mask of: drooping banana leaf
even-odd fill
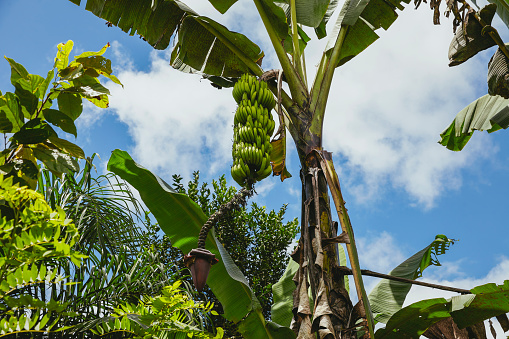
[[[379,329],[376,333],[376,339],[403,338],[417,338],[422,334],[432,325],[445,318],[451,317],[460,329],[474,325],[484,320],[509,312],[509,280],[507,280],[501,285],[497,285],[492,283],[483,285],[476,287],[471,290],[472,294],[455,296],[447,300],[443,298],[438,298],[419,301],[400,310],[391,317],[384,329]]]
[[[491,133],[500,129],[506,129],[509,125],[509,99],[505,99],[499,96],[495,96],[485,95],[470,104],[458,113],[454,120],[447,129],[441,133],[441,139],[439,143],[451,150],[460,152],[467,143],[475,130],[484,131]]]
[[[198,205],[186,195],[177,193],[163,180],[138,164],[125,151],[115,150],[108,163],[108,169],[130,183],[134,188],[138,190],[143,201],[154,216],[162,229],[170,239],[172,245],[179,248],[185,253],[197,247],[198,234],[207,218]],[[206,248],[216,255],[220,262],[211,268],[207,282],[212,291],[221,303],[224,310],[224,316],[231,321],[238,322],[244,319],[238,326],[244,331],[244,338],[295,338],[291,330],[283,328],[265,321],[261,312],[261,307],[258,300],[249,286],[246,279],[217,238],[210,232],[206,241]]]
[[[403,10],[402,2],[409,4],[410,0],[346,0],[343,6],[333,29],[330,35],[329,40],[326,46],[325,53],[331,53],[337,39],[342,26],[349,26],[347,34],[344,41],[336,67],[341,66],[360,53],[380,37],[374,32],[380,28],[387,30],[398,17],[396,9]]]
[[[368,296],[373,313],[376,321],[386,323],[392,315],[401,309],[406,297],[410,290],[411,284],[384,279],[383,278],[374,288]],[[403,262],[390,272],[389,275],[414,280],[421,276],[423,271],[430,265],[440,265],[436,257],[445,253],[452,241],[443,235],[437,235],[435,239],[432,243]]]
[[[152,46],[156,49],[166,49],[174,36],[179,35],[179,40],[175,47],[178,51],[173,52],[178,61],[174,67],[190,72],[204,74],[218,77],[239,76],[249,70],[243,60],[248,60],[260,63],[263,56],[261,49],[242,34],[233,32],[209,18],[200,16],[185,4],[177,0],[162,0],[158,1],[148,0],[86,0],[86,10],[118,27],[130,35],[139,34]],[[80,4],[82,0],[70,0],[74,3]],[[237,54],[233,53],[231,49],[235,47]],[[199,29],[199,33],[194,31],[195,28]],[[212,57],[207,57],[210,53]],[[186,60],[190,61],[187,65]]]

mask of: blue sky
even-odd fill
[[[410,5],[387,32],[381,32],[381,38],[349,63],[337,70],[327,111],[324,132],[324,149],[332,150],[361,254],[361,265],[365,268],[386,273],[393,267],[431,242],[438,233],[459,240],[441,260],[444,267],[429,269],[425,280],[467,288],[489,281],[498,282],[509,278],[509,228],[505,213],[509,186],[509,132],[501,131],[491,134],[476,132],[467,147],[460,153],[451,152],[437,144],[440,134],[462,108],[487,92],[486,78],[487,62],[495,49],[490,49],[462,65],[452,68],[447,67],[447,52],[452,33],[450,20],[442,18],[442,26],[432,26],[432,12],[424,5],[416,11]],[[229,89],[217,91],[199,77],[180,73],[169,66],[169,51],[156,52],[143,40],[106,26],[104,21],[66,0],[0,0],[0,53],[24,65],[30,73],[45,75],[52,65],[58,43],[73,39],[76,51],[97,50],[109,42],[113,45],[105,55],[111,59],[124,88],[111,83],[106,84],[112,92],[110,109],[100,111],[88,105],[78,123],[78,137],[75,141],[89,155],[97,151],[102,159],[96,163],[99,172],[104,171],[110,152],[117,148],[127,150],[140,163],[169,181],[172,174],[178,173],[189,179],[192,171],[199,170],[207,182],[226,172],[229,182],[234,183],[230,176],[232,125],[235,104]],[[232,30],[240,30],[263,48],[266,55],[263,66],[266,70],[277,67],[266,36],[249,2],[239,1],[223,18],[204,0],[188,3],[194,10],[222,22]],[[300,217],[300,189],[298,161],[293,145],[289,143],[289,169],[293,177],[282,183],[275,177],[258,184],[255,200],[273,209],[288,203],[288,218]],[[306,59],[310,83],[325,42],[314,41],[308,46]],[[0,60],[0,91],[11,91],[8,62]],[[417,291],[414,298],[439,296],[438,291]],[[494,25],[508,42],[508,30],[499,20]]]

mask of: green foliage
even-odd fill
[[[126,152],[115,150],[108,163],[108,169],[120,176],[138,190],[144,202],[153,214],[162,230],[166,233],[171,243],[186,253],[197,246],[198,235],[201,227],[207,219],[200,207],[187,196],[177,192],[161,179],[136,163],[132,159]],[[249,285],[247,280],[232,259],[219,240],[214,236],[214,232],[210,232],[207,237],[206,248],[216,255],[219,261],[210,271],[207,283],[223,307],[224,317],[231,321],[238,322],[245,338],[268,338],[272,337],[285,338],[291,338],[295,336],[292,331],[265,320],[258,300]]]
[[[274,211],[267,212],[265,207],[252,202],[250,210],[244,208],[228,212],[215,226],[216,235],[223,245],[227,249],[235,263],[244,274],[262,306],[264,316],[270,318],[270,309],[273,301],[272,292],[272,284],[276,283],[283,273],[289,260],[288,247],[299,231],[298,221],[296,218],[288,223],[283,222],[286,209],[286,205],[282,206],[278,212]],[[227,185],[224,175],[220,177],[218,181],[212,180],[213,191],[212,195],[207,183],[199,184],[199,172],[194,172],[193,180],[189,182],[186,189],[182,183],[182,178],[177,175],[173,176],[173,186],[177,192],[186,194],[201,207],[205,214],[210,215],[219,209],[221,205],[229,201],[236,194],[236,189]]]
[[[391,317],[384,329],[379,329],[376,333],[376,338],[416,338],[423,333],[431,326],[441,320],[451,317],[460,329],[465,327],[474,325],[484,320],[509,312],[509,299],[506,297],[509,292],[509,280],[506,280],[502,285],[498,285],[491,283],[475,287],[471,290],[472,294],[463,295],[457,296],[447,300],[443,298],[438,298],[419,301],[400,310]]]
[[[12,134],[9,140],[10,142],[0,154],[0,174],[14,177],[14,181],[35,189],[37,182],[40,162],[55,174],[60,176],[69,170],[79,172],[78,159],[86,158],[83,150],[78,146],[64,139],[59,138],[57,133],[52,126],[60,128],[64,132],[77,136],[77,130],[74,122],[82,113],[82,99],[87,99],[98,107],[107,108],[109,90],[100,84],[98,77],[102,75],[120,85],[119,80],[112,74],[111,61],[102,56],[109,45],[104,46],[99,52],[84,52],[69,63],[69,57],[73,47],[73,41],[58,44],[58,50],[53,67],[44,78],[38,75],[30,74],[23,66],[12,59],[5,57],[11,68],[11,82],[15,89],[14,93],[8,92],[4,94],[0,93],[0,132]],[[55,99],[58,105],[58,109],[53,108]]]
[[[489,133],[502,129],[506,129],[509,125],[509,99],[505,99],[500,96],[492,96],[487,94],[473,102],[459,112],[448,128],[441,133],[441,139],[439,143],[444,146],[453,151],[461,151],[470,139],[475,130],[486,131]]]
[[[63,262],[70,261],[79,268],[85,256],[75,251],[72,247],[79,237],[77,228],[66,216],[61,208],[51,209],[42,195],[26,187],[21,187],[17,184],[13,185],[13,178],[5,178],[0,174],[0,199],[1,203],[0,240],[0,336],[11,333],[30,331],[48,332],[53,330],[61,316],[75,315],[67,310],[68,304],[57,301],[53,297],[37,299],[26,292],[27,288],[35,286],[45,286],[52,285],[63,286],[64,277],[59,274],[58,266]]]
[[[407,283],[383,279],[375,286],[368,296],[372,311],[375,317],[375,321],[380,322],[387,323],[393,314],[401,309],[407,295],[411,288],[411,284]],[[416,253],[392,270],[388,275],[414,280],[422,276],[424,270],[431,265],[441,266],[437,256],[444,254],[450,245],[454,243],[454,240],[450,239],[443,235],[437,235],[434,241],[423,249]]]
[[[200,329],[193,321],[193,313],[203,313],[212,312],[213,303],[202,303],[196,302],[192,299],[180,288],[181,282],[177,280],[173,285],[167,286],[162,289],[162,295],[154,297],[145,297],[136,305],[124,303],[114,309],[114,311],[105,322],[101,323],[91,330],[94,334],[101,335],[117,332],[126,332],[132,334],[134,338],[175,338],[180,334],[184,334],[189,337],[198,338],[210,338],[219,339],[223,337],[223,332],[221,328],[217,328],[217,333],[215,336]]]

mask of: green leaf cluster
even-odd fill
[[[422,334],[431,326],[441,320],[451,317],[460,329],[476,324],[492,317],[505,314],[509,312],[509,301],[508,297],[509,289],[509,280],[506,280],[502,285],[498,285],[491,283],[475,287],[471,290],[472,294],[456,296],[449,299],[439,298],[424,300],[417,302],[406,307],[395,313],[387,323],[386,327],[376,332],[376,338],[417,338]]]
[[[10,134],[9,143],[0,154],[0,174],[13,176],[20,184],[35,188],[38,177],[40,163],[57,175],[61,175],[69,170],[79,172],[78,159],[84,159],[85,155],[82,149],[73,143],[59,137],[53,126],[77,137],[75,122],[83,110],[82,99],[87,99],[98,107],[107,108],[109,91],[97,79],[101,75],[120,85],[119,80],[112,74],[111,61],[102,56],[110,44],[104,46],[100,51],[82,53],[69,62],[69,58],[73,47],[73,41],[58,44],[58,50],[53,67],[44,78],[38,75],[30,74],[23,66],[12,59],[5,57],[11,68],[11,82],[15,89],[14,93],[8,92],[4,94],[0,93],[0,132]],[[54,107],[54,100],[59,108]]]
[[[205,332],[193,323],[192,314],[197,313],[205,313],[212,312],[213,303],[206,303],[196,302],[185,293],[180,287],[181,281],[176,282],[163,288],[161,295],[154,297],[145,296],[137,305],[124,303],[114,309],[114,312],[108,317],[107,321],[97,325],[91,332],[98,335],[103,335],[115,332],[123,332],[132,334],[134,338],[176,338],[183,334],[188,337],[195,338],[211,338],[218,339],[223,338],[223,332],[221,328],[217,328],[217,334],[215,335]]]
[[[115,150],[108,163],[108,169],[121,177],[138,190],[142,199],[147,207],[151,211],[158,222],[161,229],[165,232],[173,246],[177,247],[185,253],[196,247],[199,231],[207,218],[200,207],[186,195],[179,193],[160,178],[138,164],[124,151]],[[289,328],[264,320],[260,303],[250,286],[247,280],[217,237],[210,231],[206,240],[206,248],[216,255],[220,260],[210,271],[207,281],[208,285],[223,307],[225,318],[239,324],[239,330],[245,338],[294,338],[295,334]]]
[[[40,299],[32,297],[26,290],[37,285],[57,285],[62,286],[63,276],[59,274],[58,266],[61,262],[70,261],[79,267],[85,256],[71,248],[79,238],[77,227],[67,218],[63,210],[59,208],[52,210],[42,195],[26,187],[20,187],[18,183],[13,185],[13,178],[5,178],[0,174],[0,314],[0,336],[12,333],[31,331],[51,331],[63,315],[74,315],[66,311],[68,304],[59,302],[51,297]],[[32,310],[27,314],[26,309]]]

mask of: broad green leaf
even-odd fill
[[[61,90],[64,92],[69,92],[71,93],[75,92],[80,93],[83,97],[91,98],[98,97],[103,94],[110,94],[109,90],[101,84],[97,78],[84,74],[79,77],[72,80],[73,87],[71,87]]]
[[[46,109],[42,111],[42,112],[46,120],[52,124],[56,126],[61,128],[65,132],[70,133],[77,137],[77,132],[76,127],[73,120],[69,116],[58,110],[52,109]]]
[[[116,76],[112,74],[111,64],[110,60],[99,55],[92,55],[94,56],[76,58],[76,59],[71,65],[75,63],[79,64],[83,67],[85,74],[95,77],[102,75],[106,77],[115,83],[123,86]]]
[[[279,39],[281,41],[291,40],[289,21],[290,23],[290,8],[289,3],[285,1],[279,2],[275,2],[268,0],[261,0],[260,3],[263,9],[267,13],[268,20],[271,24]]]
[[[43,99],[50,84],[54,76],[54,69],[53,69],[49,71],[46,78],[41,86],[40,94],[39,99]]]
[[[15,85],[15,94],[19,99],[20,105],[21,103],[23,109],[23,113],[26,118],[31,118],[37,109],[39,102],[39,98],[44,95],[44,91],[45,79],[38,75],[29,74],[27,79],[23,78],[19,79]]]
[[[231,43],[249,59],[255,62],[260,62],[263,57],[263,53],[258,46],[253,43],[242,34],[229,31],[227,28],[206,17],[188,16],[184,19],[179,30],[178,41],[173,51],[170,63],[173,67],[182,71],[189,71],[189,67],[202,73],[210,75],[225,77],[239,77],[243,74],[249,72],[249,68],[230,50],[224,42]]]
[[[222,14],[223,14],[238,0],[209,0],[209,1],[214,7],[217,10]]]
[[[83,150],[77,145],[64,139],[59,138],[55,136],[50,136],[49,140],[55,147],[61,150],[62,150],[72,156],[81,159],[85,159],[85,154]]]
[[[335,11],[337,7],[338,3],[338,0],[333,0],[331,1],[330,1],[329,5],[325,14],[318,26],[315,28],[315,32],[319,40],[327,36],[326,29],[326,25],[328,22],[330,18]]]
[[[214,76],[237,77],[249,70],[242,59],[246,58],[254,62],[260,62],[263,55],[259,47],[240,34],[228,31],[225,27],[208,18],[201,17],[185,4],[177,0],[156,1],[148,0],[129,1],[123,0],[88,0],[85,7],[95,15],[108,21],[131,35],[138,34],[156,49],[166,49],[173,35],[178,35],[178,41],[173,49],[171,62],[174,67],[184,72],[193,73],[203,73]],[[241,54],[242,58],[234,54],[228,47],[235,49],[237,53]]]
[[[456,151],[462,150],[469,140],[475,130],[486,131],[489,133],[502,129],[506,129],[509,125],[509,100],[499,96],[495,96],[485,95],[470,104],[459,112],[449,127],[441,133],[441,139],[439,143],[451,150]]]
[[[449,317],[449,304],[447,300],[443,298],[437,298],[435,299],[423,300],[406,307],[402,309],[392,316],[388,322],[385,328],[379,329],[376,333],[376,339],[395,338],[418,338],[421,334],[425,332],[427,328],[436,322]]]
[[[315,28],[319,26],[327,12],[328,8],[330,4],[329,0],[315,0],[311,1],[307,0],[296,0],[296,4],[297,22],[302,25],[311,27]]]
[[[491,283],[475,287],[471,291],[475,296],[475,298],[467,304],[461,304],[462,307],[453,308],[451,314],[455,322],[459,328],[463,328],[490,318],[509,312],[509,280],[506,280],[502,285],[498,285]]]
[[[70,93],[64,92],[60,92],[57,98],[57,101],[59,110],[73,120],[75,120],[81,115],[83,108],[82,101],[81,97],[77,94]]]
[[[108,163],[108,169],[121,177],[138,190],[142,199],[174,246],[179,248],[185,253],[196,247],[199,231],[207,219],[198,205],[185,195],[177,193],[164,181],[133,161],[127,152],[115,150]],[[237,323],[252,310],[257,301],[248,285],[240,281],[243,278],[234,273],[234,277],[230,276],[229,271],[234,272],[238,270],[229,256],[221,258],[222,245],[216,241],[210,232],[206,242],[206,248],[216,255],[221,260],[211,268],[207,283],[223,306],[226,318]]]
[[[411,284],[384,279],[375,286],[368,296],[373,314],[378,322],[386,323],[392,315],[401,309],[407,295],[411,288]],[[414,280],[421,276],[424,269],[431,265],[441,265],[435,257],[445,253],[452,241],[443,235],[437,235],[435,239],[432,243],[403,262],[390,272],[389,275]]]
[[[86,2],[86,10],[118,27],[131,35],[138,34],[144,38],[147,42],[155,48],[162,50],[168,47],[170,40],[182,19],[189,14],[197,14],[180,1],[159,1],[145,0],[131,1],[123,0],[119,1],[111,0],[90,0]]]
[[[15,133],[20,130],[24,123],[24,118],[21,106],[17,98],[13,93],[8,92],[4,94],[6,95],[0,97],[0,125],[2,126],[0,132],[9,133]],[[9,126],[11,129],[9,130]]]
[[[43,142],[53,135],[56,136],[56,132],[45,122],[38,118],[29,121],[21,127],[20,131],[16,132],[12,137],[12,139],[21,144],[35,144]]]
[[[58,51],[55,60],[54,68],[57,68],[58,71],[67,67],[69,62],[69,55],[73,48],[73,44],[74,44],[72,40],[70,40],[66,43],[61,43],[57,45]]]
[[[472,295],[459,295],[446,300],[442,298],[423,300],[410,305],[402,309],[393,315],[389,320],[385,329],[381,329],[376,332],[376,339],[387,338],[417,338],[428,328],[435,323],[451,316],[460,329],[473,325],[496,316],[505,314],[509,312],[509,280],[506,280],[502,285],[498,285],[491,283],[476,287],[471,289]]]
[[[77,161],[67,154],[60,151],[56,149],[52,149],[42,144],[38,144],[33,150],[35,156],[38,160],[42,161],[47,168],[54,173],[59,176],[69,170],[76,172],[79,172],[79,166]]]
[[[403,10],[402,2],[409,3],[411,0],[393,0],[389,1],[379,0],[347,0],[343,6],[333,29],[326,47],[325,52],[330,54],[335,44],[342,26],[348,26],[348,31],[341,50],[337,66],[340,66],[350,60],[361,52],[379,38],[375,31],[380,28],[387,30],[398,17],[395,9]]]
[[[11,82],[14,87],[20,79],[24,79],[29,80],[29,74],[27,70],[20,64],[16,62],[12,59],[5,57],[5,59],[9,62],[11,69]]]
[[[242,335],[243,338],[250,339],[292,339],[297,338],[295,334],[290,328],[279,325],[273,322],[266,322],[259,308],[252,311],[239,325],[239,331]]]
[[[289,327],[293,316],[292,310],[293,308],[293,291],[295,290],[296,286],[293,278],[299,268],[299,264],[290,259],[287,268],[277,283],[272,286],[273,298],[274,303],[271,308],[271,318],[275,323]]]
[[[100,49],[98,52],[94,52],[90,51],[84,52],[79,55],[75,56],[75,59],[87,58],[89,57],[100,56],[104,54],[108,48],[112,46],[108,43]]]

